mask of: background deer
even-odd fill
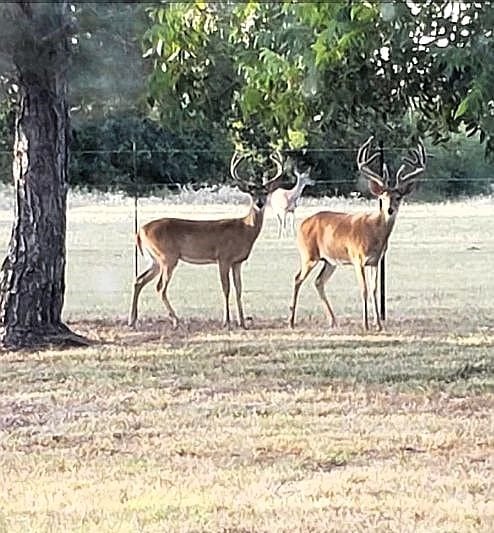
[[[141,252],[145,251],[151,260],[150,266],[135,278],[128,322],[129,326],[134,326],[137,319],[137,308],[139,295],[144,286],[159,275],[157,289],[176,329],[179,321],[167,297],[167,291],[172,274],[179,260],[194,264],[203,264],[218,263],[220,278],[225,299],[224,316],[224,324],[228,326],[230,322],[229,299],[231,271],[236,293],[239,325],[245,329],[245,322],[241,298],[241,265],[248,257],[262,227],[266,196],[279,185],[283,168],[280,153],[271,154],[270,159],[276,164],[276,174],[268,179],[243,179],[238,176],[237,167],[244,157],[234,153],[230,166],[231,175],[240,189],[250,195],[250,206],[247,215],[241,218],[214,220],[190,220],[174,218],[164,218],[152,221],[141,227],[136,236],[137,245]]]
[[[289,189],[281,188],[277,188],[270,196],[270,204],[274,214],[275,214],[278,222],[278,238],[281,238],[283,231],[287,232],[287,224],[288,214],[291,214],[291,222],[292,234],[295,234],[295,210],[304,189],[307,185],[313,185],[314,181],[310,177],[310,168],[302,173],[295,167],[294,172],[297,179],[295,186]]]
[[[383,164],[383,176],[371,169],[370,165],[379,156],[379,152],[369,155],[372,136],[358,149],[357,160],[358,168],[367,179],[371,193],[381,199],[379,212],[371,213],[358,213],[354,214],[326,211],[318,213],[304,220],[298,230],[297,243],[301,259],[301,267],[295,278],[290,321],[290,326],[294,328],[297,299],[301,284],[321,259],[324,265],[315,282],[315,286],[333,326],[336,326],[336,318],[323,288],[335,271],[337,264],[353,264],[360,287],[363,307],[363,328],[368,331],[368,294],[365,270],[366,265],[371,269],[371,294],[376,326],[381,329],[377,300],[377,278],[378,264],[386,249],[402,199],[413,190],[416,176],[425,170],[426,155],[423,143],[419,142],[418,148],[411,151],[410,157],[405,157],[395,176],[395,186],[389,186],[389,169]]]

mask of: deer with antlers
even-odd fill
[[[310,177],[310,168],[302,173],[295,167],[293,171],[297,180],[295,186],[289,189],[281,188],[277,188],[270,196],[269,202],[278,222],[278,238],[281,238],[283,230],[287,231],[287,223],[288,215],[291,214],[291,222],[292,234],[295,234],[295,210],[305,187],[315,183]]]
[[[267,195],[279,186],[283,169],[281,155],[277,152],[269,156],[277,168],[274,177],[261,180],[257,179],[242,179],[238,174],[238,166],[244,157],[234,152],[230,166],[231,174],[239,189],[250,195],[250,206],[248,214],[241,218],[214,220],[190,220],[175,218],[164,218],[152,221],[141,227],[136,236],[137,245],[142,254],[144,250],[151,260],[149,267],[135,278],[128,322],[130,327],[136,324],[138,299],[142,288],[158,276],[157,290],[161,293],[161,298],[172,320],[174,329],[178,326],[179,320],[167,297],[167,290],[174,270],[179,260],[194,264],[205,264],[218,263],[220,278],[225,300],[224,311],[224,326],[230,326],[229,296],[231,272],[236,293],[239,326],[245,329],[245,321],[241,299],[241,265],[248,258],[262,226]]]
[[[417,175],[425,170],[426,155],[423,143],[419,141],[418,148],[411,151],[409,156],[405,157],[395,176],[395,186],[389,184],[389,169],[384,163],[382,175],[371,168],[371,164],[380,156],[378,151],[370,155],[370,147],[374,137],[370,137],[358,150],[357,159],[358,168],[368,181],[370,192],[381,200],[379,211],[374,213],[358,213],[354,214],[326,211],[317,213],[303,221],[298,231],[297,244],[301,259],[301,267],[295,278],[290,320],[290,326],[294,328],[296,307],[299,290],[303,282],[319,261],[323,261],[323,266],[315,282],[316,288],[332,326],[336,326],[336,318],[323,288],[334,272],[338,264],[353,264],[360,287],[363,309],[363,328],[368,331],[368,292],[365,267],[370,267],[371,272],[370,283],[372,302],[377,330],[381,329],[377,299],[378,264],[386,250],[402,199],[412,192]]]

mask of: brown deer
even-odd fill
[[[245,329],[245,321],[241,299],[241,265],[248,258],[262,227],[266,200],[267,195],[280,186],[281,177],[283,166],[280,153],[276,152],[269,156],[276,166],[276,172],[273,177],[266,179],[241,179],[238,174],[238,165],[245,158],[236,153],[232,156],[230,172],[239,189],[250,195],[250,208],[245,217],[216,220],[190,220],[175,218],[164,218],[152,221],[142,226],[136,236],[137,246],[141,252],[146,251],[151,260],[150,266],[135,278],[128,322],[129,326],[134,326],[137,319],[137,307],[139,295],[143,287],[159,275],[157,289],[172,320],[174,329],[178,326],[179,320],[167,297],[167,291],[172,274],[179,260],[194,264],[205,264],[218,263],[220,278],[225,300],[224,313],[224,326],[230,326],[229,296],[231,271],[236,294],[239,325]]]
[[[419,141],[418,148],[411,151],[409,157],[405,157],[395,176],[395,186],[389,185],[389,172],[387,166],[383,164],[383,176],[370,168],[371,163],[379,156],[379,152],[369,155],[372,136],[358,149],[357,160],[358,169],[368,180],[370,192],[381,200],[379,211],[372,213],[346,213],[326,211],[317,213],[303,221],[299,228],[297,236],[297,244],[301,259],[301,267],[295,278],[290,320],[290,326],[294,328],[296,307],[299,290],[303,282],[319,261],[323,261],[323,267],[316,279],[315,285],[332,325],[336,327],[336,318],[323,288],[333,274],[338,264],[346,264],[353,265],[360,286],[363,309],[363,328],[368,331],[368,292],[365,271],[366,265],[371,271],[371,296],[377,330],[381,329],[377,299],[377,274],[379,262],[387,248],[389,237],[393,228],[402,199],[413,191],[416,176],[425,170],[426,155],[423,143]]]

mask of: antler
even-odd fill
[[[403,157],[404,163],[399,168],[396,174],[396,185],[399,186],[409,181],[418,174],[425,170],[426,160],[427,158],[425,148],[421,139],[419,141],[417,149],[410,150],[410,157]],[[404,173],[407,165],[411,166],[412,170],[405,174]]]
[[[269,189],[273,184],[275,182],[279,179],[282,174],[283,170],[283,159],[281,153],[277,150],[269,155],[269,159],[275,163],[276,167],[276,171],[275,176],[267,180],[263,180],[263,186]]]
[[[236,181],[241,181],[241,179],[238,175],[237,170],[237,168],[239,164],[246,156],[241,154],[238,152],[234,152],[230,163],[230,171],[232,178]]]
[[[369,165],[381,154],[377,151],[369,156],[370,145],[374,137],[372,135],[359,149],[357,155],[357,162],[358,168],[366,178],[378,184],[380,187],[385,188],[388,182],[389,176],[389,172],[386,164],[383,165],[383,177],[369,167]]]
[[[238,188],[243,192],[248,194],[252,194],[252,192],[256,187],[255,183],[251,177],[246,177],[242,178],[238,173],[237,169],[240,162],[250,156],[248,155],[243,155],[235,151],[231,158],[230,168],[230,172],[233,179],[236,183]]]
[[[240,189],[247,193],[256,195],[261,193],[263,189],[270,193],[275,188],[283,171],[282,155],[277,151],[269,155],[269,158],[276,164],[276,172],[273,178],[266,178],[256,180],[255,176],[244,178],[240,177],[238,174],[237,168],[240,162],[248,156],[244,155],[240,155],[237,151],[233,155],[230,164],[230,172],[232,177],[237,183]]]

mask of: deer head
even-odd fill
[[[372,194],[382,200],[382,209],[384,213],[391,217],[396,215],[403,198],[411,193],[415,187],[417,175],[425,170],[426,160],[426,154],[424,146],[420,139],[416,149],[412,149],[407,157],[403,158],[403,162],[399,168],[395,175],[395,185],[390,185],[390,175],[388,167],[384,162],[382,175],[371,168],[370,165],[381,155],[377,150],[370,154],[370,146],[374,137],[372,135],[359,149],[357,155],[357,162],[358,168],[366,178],[369,184],[369,189]]]
[[[315,182],[310,176],[311,171],[311,167],[309,167],[303,172],[301,172],[299,168],[296,166],[294,166],[293,171],[294,174],[297,179],[297,183],[299,187],[303,188],[306,186],[314,185],[316,183]]]
[[[238,173],[238,165],[247,157],[236,152],[233,154],[230,165],[230,172],[233,179],[240,190],[250,195],[256,204],[260,208],[264,206],[267,195],[277,189],[281,184],[281,178],[283,170],[283,163],[281,154],[277,151],[269,155],[269,159],[275,164],[275,170],[273,176],[262,175],[262,177],[250,176],[241,178]]]

